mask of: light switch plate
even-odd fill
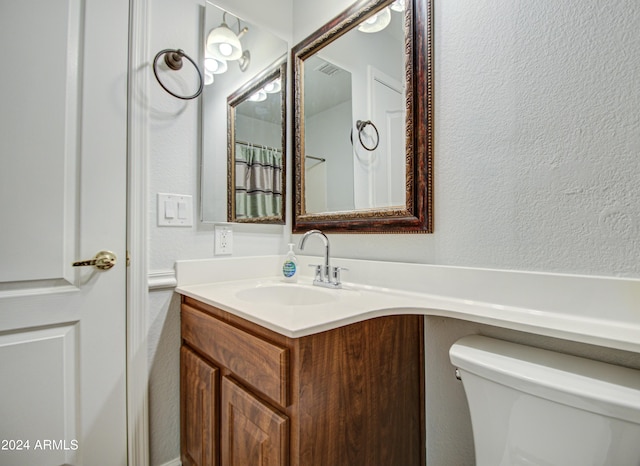
[[[189,227],[193,226],[193,201],[191,195],[174,194],[158,193],[157,212],[157,218],[158,226]]]

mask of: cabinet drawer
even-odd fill
[[[288,377],[289,355],[287,349],[259,338],[203,312],[184,304],[182,304],[182,337],[191,346],[220,365],[230,370],[237,378],[242,380],[278,403],[282,406],[288,406]]]

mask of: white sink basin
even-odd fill
[[[297,306],[325,304],[339,299],[334,290],[330,290],[312,286],[283,283],[279,284],[257,285],[257,286],[240,290],[236,294],[236,298],[249,302],[256,302],[268,304],[273,304],[285,306]]]

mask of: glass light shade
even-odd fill
[[[225,60],[238,60],[242,55],[242,47],[240,41],[235,33],[223,22],[219,27],[212,30],[207,37],[207,51],[215,58]]]
[[[281,82],[280,78],[270,82],[266,84],[263,88],[265,92],[269,94],[273,93],[277,93],[280,92],[281,88]]]
[[[391,6],[390,5],[391,10],[398,12],[401,12],[405,10],[405,4],[406,4],[405,0],[395,0]]]
[[[267,94],[264,90],[260,89],[246,100],[254,102],[259,102],[263,101],[267,99]]]
[[[223,60],[210,56],[206,56],[204,62],[206,71],[212,74],[221,74],[227,71],[228,67],[227,62]]]
[[[358,28],[359,31],[367,33],[373,33],[378,32],[382,30],[388,26],[391,20],[391,15],[389,7],[385,7],[384,9],[377,13],[373,15],[363,22]]]
[[[207,71],[205,71],[204,76],[204,85],[209,85],[213,83],[214,82],[214,78],[213,74]]]

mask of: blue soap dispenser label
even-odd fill
[[[297,259],[293,250],[294,244],[290,243],[288,252],[283,263],[282,271],[285,281],[293,282],[297,280],[296,274],[297,270]]]
[[[285,261],[283,265],[283,275],[288,278],[294,276],[296,272],[296,264],[292,261]]]

